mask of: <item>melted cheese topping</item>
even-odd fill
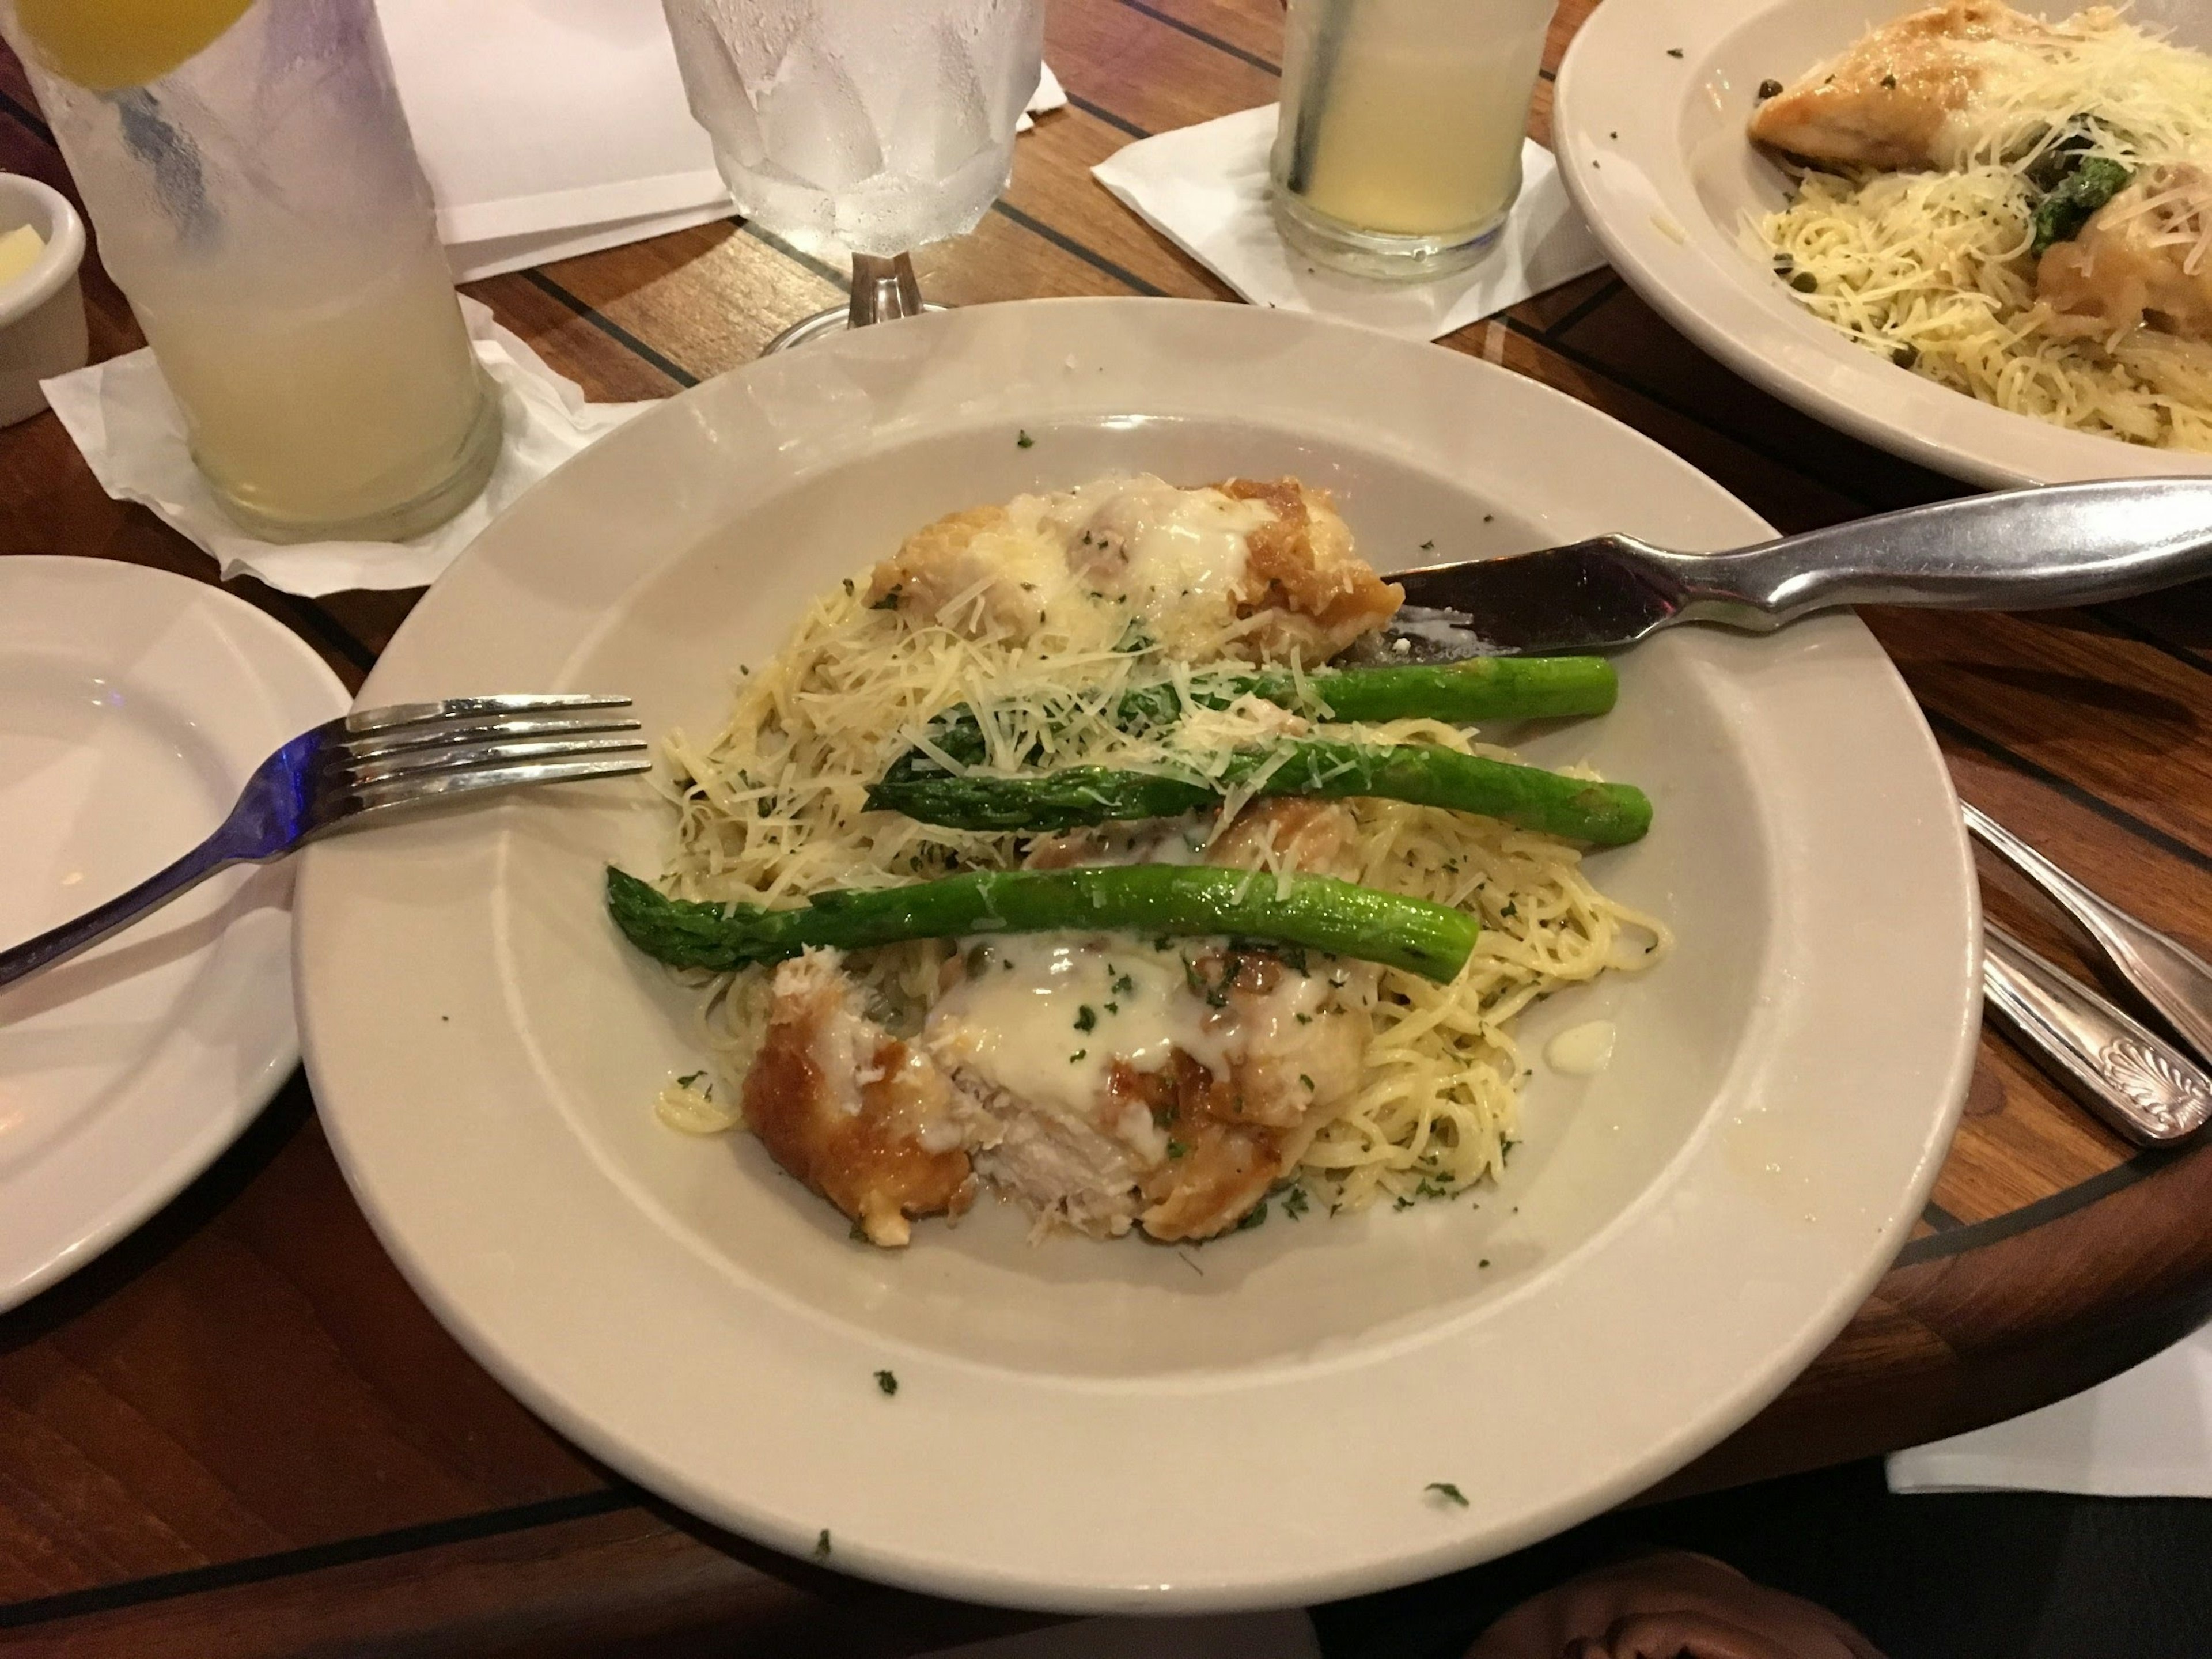
[[[1020,499],[972,521],[989,527],[952,550],[927,608],[870,609],[860,576],[822,598],[772,660],[740,673],[734,708],[724,729],[702,740],[672,733],[663,787],[679,819],[667,885],[679,897],[793,904],[824,888],[894,886],[959,870],[1016,868],[1030,854],[1030,837],[945,829],[863,809],[866,788],[955,704],[978,713],[990,770],[1167,761],[1204,772],[1253,738],[1305,729],[1308,715],[1249,699],[1152,734],[1121,732],[1111,716],[1125,690],[1249,671],[1228,599],[1265,506],[1138,477]],[[1523,1069],[1508,1027],[1535,995],[1609,969],[1644,968],[1665,953],[1666,929],[1596,892],[1571,846],[1486,819],[1389,801],[1358,801],[1355,878],[1370,885],[1480,912],[1485,927],[1466,974],[1448,988],[1388,970],[1349,1000],[1322,975],[1286,974],[1262,1006],[1243,996],[1232,1018],[1189,993],[1182,961],[1200,942],[1159,951],[1146,939],[998,939],[988,944],[1012,963],[945,985],[945,945],[932,940],[856,954],[845,964],[895,1030],[1066,1121],[1079,1118],[1099,1134],[1024,1150],[1017,1114],[991,1158],[1121,1162],[1149,1169],[1165,1155],[1165,1144],[1143,1109],[1096,1124],[1113,1056],[1156,1066],[1176,1048],[1220,1074],[1320,1029],[1297,1024],[1333,996],[1372,1022],[1360,1075],[1341,1079],[1307,1066],[1321,1096],[1356,1095],[1308,1151],[1304,1170],[1335,1204],[1453,1193],[1501,1168]],[[719,1127],[752,1064],[768,1016],[768,972],[756,969],[703,981],[698,1014],[714,1073],[712,1089],[672,1088],[666,1113],[686,1128]],[[1114,830],[1085,861],[1194,858],[1213,827],[1180,823]],[[1510,758],[1453,726],[1419,720],[1334,729],[1355,741],[1433,743]],[[1261,849],[1258,880],[1291,867],[1279,849]],[[1100,567],[1076,574],[1068,541]]]

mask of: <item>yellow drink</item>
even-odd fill
[[[251,532],[270,540],[403,540],[444,521],[479,491],[496,461],[501,439],[499,407],[475,358],[437,239],[429,189],[412,147],[371,0],[0,0],[0,21],[33,70],[45,108],[97,225],[103,260],[130,300],[181,411],[195,458],[220,503]]]
[[[243,294],[183,287],[139,309],[141,322],[185,417],[195,459],[234,515],[266,538],[343,534],[348,526],[375,526],[376,539],[399,538],[422,526],[379,521],[396,504],[420,503],[461,471],[467,499],[481,484],[499,442],[497,411],[468,342],[441,251],[430,244],[362,283],[356,272],[302,286],[295,270],[287,293]],[[459,465],[488,442],[483,466]],[[429,522],[448,514],[429,509]]]
[[[1386,275],[1395,257],[1410,276],[1429,276],[1463,262],[1502,222],[1520,189],[1522,143],[1553,0],[1296,0],[1291,8],[1284,70],[1285,94],[1273,169],[1279,222],[1300,248],[1334,264]]]

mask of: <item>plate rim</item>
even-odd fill
[[[2135,445],[2002,410],[1887,363],[1768,291],[1748,264],[1717,256],[1703,229],[1709,223],[1679,143],[1681,110],[1703,86],[1703,62],[1711,48],[1753,19],[1790,9],[1816,10],[1822,0],[1657,0],[1656,3],[1596,7],[1570,42],[1554,82],[1553,139],[1569,192],[1622,280],[1698,347],[1750,382],[1820,422],[1908,461],[1970,483],[1992,489],[2212,471],[2212,455]],[[1640,96],[1608,100],[1607,88],[1632,54],[1645,76]],[[1903,398],[1926,408],[1902,422],[1877,412]],[[1652,222],[1662,211],[1685,234],[1679,241]],[[1926,429],[1931,421],[1960,429],[1948,439]]]
[[[108,1199],[93,1216],[66,1229],[69,1237],[36,1249],[45,1258],[35,1268],[0,1280],[0,1313],[21,1305],[88,1265],[147,1221],[198,1177],[253,1124],[299,1066],[301,1052],[292,1001],[292,937],[289,927],[271,930],[261,950],[232,970],[243,981],[265,973],[282,983],[283,1037],[256,1054],[254,1069],[267,1084],[217,1110],[209,1111],[197,1092],[170,1087],[173,1096],[198,1103],[192,1128],[178,1135],[172,1152],[130,1189]],[[217,583],[199,581],[184,574],[125,561],[60,554],[14,556],[0,566],[0,573],[49,568],[64,580],[160,587],[207,607],[242,654],[263,653],[287,654],[317,689],[331,694],[325,720],[343,713],[353,702],[337,675],[301,636]],[[166,1030],[148,1051],[140,1071],[147,1073],[174,1042],[174,1031]],[[211,1091],[239,1068],[210,1062],[198,1069]],[[143,1084],[133,1082],[105,1110]],[[214,946],[234,936],[228,927]]]
[[[325,957],[315,947],[323,883],[343,884],[322,848],[305,859],[295,925],[302,942],[301,997],[307,1060],[334,1151],[375,1231],[417,1290],[465,1347],[526,1402],[597,1455],[701,1513],[794,1554],[805,1554],[812,1529],[746,1506],[726,1492],[701,1484],[682,1463],[647,1452],[588,1415],[504,1345],[510,1335],[470,1304],[465,1273],[428,1258],[409,1232],[422,1217],[387,1212],[363,1139],[349,1086],[326,1073],[320,986]],[[835,1565],[872,1578],[986,1601],[1066,1611],[1190,1611],[1283,1605],[1376,1589],[1486,1559],[1587,1514],[1580,1492],[1529,1517],[1520,1536],[1454,1540],[1336,1571],[1285,1577],[1261,1571],[1182,1584],[1074,1583],[879,1547],[839,1553]],[[1866,661],[1911,723],[1914,764],[1923,765],[1948,810],[1949,827],[1940,837],[1965,933],[1957,965],[1960,1018],[1948,1034],[1940,1101],[1917,1152],[1911,1199],[1932,1185],[1963,1099],[1977,1042],[1978,994],[1971,856],[1935,739],[1888,660],[1855,618],[1829,623]],[[1640,1459],[1619,1468],[1599,1496],[1616,1502],[1723,1437],[1772,1398],[1848,1320],[1887,1268],[1918,1206],[1902,1202],[1853,1273],[1805,1323],[1783,1363],[1737,1392],[1727,1413],[1703,1424],[1692,1440],[1655,1443]],[[1023,303],[1021,316],[1057,315],[1071,325],[1136,307],[1163,316],[1162,307],[1255,331],[1322,330],[1342,342],[1356,337],[1370,350],[1419,353],[1425,348],[1303,315],[1182,301],[1073,299]],[[1553,406],[1657,459],[1712,507],[1740,516],[1742,534],[1756,534],[1757,516],[1680,458],[1599,410],[1537,380],[1453,355],[1450,372],[1499,377],[1492,385]],[[757,365],[746,365],[666,402],[683,414],[649,411],[605,443],[612,456],[647,439],[629,435],[701,414],[706,399],[757,393]],[[993,325],[989,314],[1017,309],[979,307],[902,325],[946,333]],[[686,539],[633,573],[629,592],[695,544]],[[425,602],[403,627],[396,648],[419,618],[441,618],[447,606]],[[863,339],[823,345],[856,354],[883,343]],[[386,656],[398,678],[408,653],[394,650]],[[340,953],[326,958],[333,974],[345,967]],[[550,480],[536,486],[526,501],[552,488]]]

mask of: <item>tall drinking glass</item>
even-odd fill
[[[3,0],[0,21],[26,64],[96,227],[102,260],[126,294],[183,413],[195,459],[227,511],[253,533],[271,540],[405,538],[449,518],[482,489],[501,447],[500,410],[469,343],[436,231],[429,189],[415,154],[371,0]]]
[[[921,309],[908,251],[971,229],[1010,178],[1015,125],[1039,80],[1043,0],[664,0],[690,109],[712,137],[719,167],[744,216],[807,249],[848,251],[854,256],[853,301],[848,310],[808,319],[779,344],[848,319],[856,325]]]
[[[1503,224],[1521,188],[1521,149],[1547,32],[1557,0],[1289,0],[1280,112],[1271,168],[1273,216],[1287,242],[1318,263],[1368,276],[1420,279],[1472,264]]]

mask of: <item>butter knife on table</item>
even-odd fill
[[[1891,513],[1728,552],[1672,552],[1620,534],[1527,553],[1393,573],[1407,601],[1379,646],[1401,660],[1588,652],[1627,646],[1675,623],[1702,622],[1765,633],[1817,611],[1864,604],[2016,611],[2112,601],[2212,574],[2212,477],[2108,481],[1985,494]]]

